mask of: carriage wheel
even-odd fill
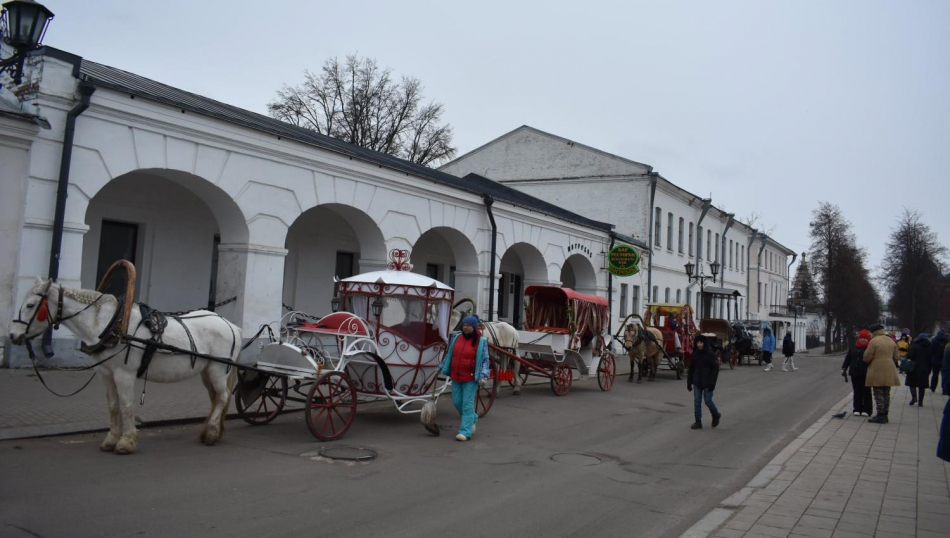
[[[522,388],[525,387],[530,374],[530,369],[526,366],[522,364],[520,367],[518,376],[520,379]],[[513,378],[508,381],[509,387],[515,387],[514,378]]]
[[[323,441],[330,441],[340,438],[352,424],[355,418],[357,401],[355,390],[349,378],[344,372],[332,371],[323,375],[314,382],[308,395],[306,409],[306,419],[308,427],[314,436]]]
[[[491,408],[495,399],[500,382],[497,376],[497,372],[494,361],[491,361],[489,379],[493,382],[490,386],[486,388],[479,387],[476,396],[475,408],[477,416],[480,418],[485,416]]]
[[[605,352],[601,358],[598,365],[597,376],[598,384],[602,391],[609,391],[613,386],[616,374],[616,364],[613,354]]]
[[[559,396],[567,395],[571,387],[573,378],[573,373],[571,367],[566,363],[557,363],[552,370],[551,379],[551,387],[555,394]]]
[[[676,375],[678,380],[682,379],[682,376],[685,370],[683,361],[682,360],[678,360],[676,365],[675,366]]]
[[[242,419],[250,425],[263,425],[272,421],[279,415],[285,404],[288,390],[287,378],[275,376],[268,376],[263,388],[254,400],[245,404],[239,393],[235,400],[235,406]],[[239,372],[239,384],[244,384],[244,374]]]

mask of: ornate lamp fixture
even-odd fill
[[[49,9],[33,0],[13,0],[2,5],[3,9],[0,19],[0,34],[4,43],[11,45],[17,52],[9,59],[0,59],[0,73],[10,68],[14,68],[12,78],[17,85],[22,83],[23,66],[28,53],[41,47],[42,41],[50,22],[55,16]]]

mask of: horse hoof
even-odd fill
[[[112,452],[115,450],[118,440],[114,435],[110,433],[102,443],[100,446],[100,450],[106,452]]]
[[[521,394],[521,389],[519,388],[515,388],[512,394],[515,396],[517,396]]]
[[[202,432],[201,438],[201,442],[208,446],[212,446],[219,440],[221,436],[217,429],[218,428],[210,427],[208,429]]]
[[[136,442],[123,437],[116,445],[114,451],[115,454],[122,455],[132,454],[136,449]]]

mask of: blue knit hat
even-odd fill
[[[930,335],[927,333],[920,333],[917,338],[920,340],[924,340],[924,339],[928,340],[930,339]]]
[[[474,328],[478,328],[480,324],[479,317],[478,319],[477,315],[472,314],[465,317],[462,321],[463,325],[469,325]]]

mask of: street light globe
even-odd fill
[[[713,277],[717,276],[719,272],[720,266],[719,262],[714,262],[710,264],[710,270]]]
[[[3,9],[2,18],[0,25],[4,41],[21,52],[37,49],[41,44],[47,28],[54,15],[49,9],[33,0],[13,0],[2,5]]]
[[[695,266],[692,262],[687,262],[684,267],[688,278],[692,277]]]

